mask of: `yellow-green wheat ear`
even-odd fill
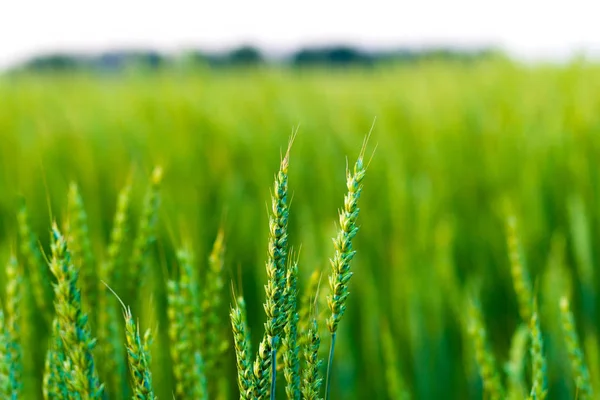
[[[533,311],[530,324],[531,344],[532,376],[532,387],[530,397],[531,400],[542,400],[546,398],[547,394],[546,359],[544,353],[543,339],[540,325],[537,304],[537,300],[533,305]]]
[[[144,282],[146,258],[148,252],[155,239],[160,201],[160,187],[162,180],[163,172],[161,167],[156,167],[153,171],[148,189],[145,195],[137,233],[133,245],[129,266],[129,284],[127,293],[134,297],[138,292],[140,287]]]
[[[99,366],[106,379],[108,389],[113,392],[121,392],[127,383],[127,368],[125,360],[125,354],[121,338],[123,334],[118,305],[103,282],[111,284],[121,289],[119,272],[124,260],[124,251],[129,222],[128,215],[131,192],[131,187],[128,183],[119,193],[107,253],[106,261],[100,264],[99,274],[101,278],[98,282],[98,312],[96,329],[99,342],[100,359]]]
[[[131,311],[126,308],[125,315],[125,329],[127,357],[131,377],[133,392],[133,399],[140,400],[152,400],[156,399],[154,392],[152,381],[152,376],[150,368],[151,358],[149,347],[151,343],[151,335],[150,330],[146,331],[143,340],[140,336],[139,329],[132,317]]]
[[[265,286],[266,298],[264,308],[267,319],[265,326],[265,333],[259,347],[257,357],[254,364],[255,390],[254,396],[259,399],[266,398],[269,394],[272,400],[275,395],[274,391],[276,384],[276,356],[281,334],[285,325],[284,298],[286,267],[288,252],[288,220],[289,216],[288,193],[288,172],[290,151],[294,138],[294,134],[289,143],[288,148],[280,163],[280,168],[275,177],[273,192],[271,196],[272,204],[269,219],[269,237],[266,268],[268,280]]]
[[[20,307],[22,296],[22,279],[23,275],[15,256],[11,255],[5,269],[6,275],[6,301],[5,305],[6,311],[6,317],[5,326],[8,344],[9,373],[10,391],[11,394],[10,399],[16,399],[20,397],[22,386],[22,350],[20,342],[21,338],[20,319]]]
[[[388,323],[384,323],[381,331],[381,335],[384,359],[385,367],[385,375],[387,386],[387,391],[390,399],[408,400],[410,397],[405,381],[401,373],[393,336],[392,337],[391,329]]]
[[[228,347],[229,342],[223,339],[225,333],[223,329],[227,322],[223,319],[222,304],[222,300],[224,284],[224,277],[225,235],[223,229],[219,229],[208,260],[208,268],[205,276],[202,294],[200,328],[200,349],[204,359],[206,370],[211,372],[208,377],[212,381],[218,379],[222,376],[219,364],[223,357]]]
[[[175,380],[175,396],[179,399],[185,398],[188,394],[187,382],[185,378],[190,366],[189,359],[191,355],[191,343],[185,335],[185,323],[182,308],[184,304],[181,294],[179,282],[174,280],[168,280],[167,285],[168,296],[167,294],[168,306],[167,312],[169,321],[169,328],[170,350],[173,373]]]
[[[191,250],[181,250],[177,252],[177,257],[180,269],[180,277],[178,285],[181,306],[178,313],[182,319],[179,335],[191,357],[187,359],[186,373],[184,378],[188,397],[190,396],[195,399],[203,399],[208,397],[208,391],[206,373],[207,367],[203,355],[199,341],[201,328],[200,323],[202,315],[200,300],[199,280],[194,261],[194,256]]]
[[[505,368],[509,388],[510,400],[521,400],[526,398],[525,379],[524,377],[530,333],[530,327],[522,322],[517,328],[512,337],[509,354],[509,359],[506,364]]]
[[[88,222],[88,218],[82,198],[77,184],[71,183],[69,187],[68,196],[68,231],[67,235],[69,248],[73,264],[78,271],[83,303],[86,309],[90,312],[97,310],[97,285],[96,266],[91,243]]]
[[[339,229],[337,237],[333,239],[334,247],[334,257],[330,260],[332,271],[329,277],[330,293],[327,299],[331,315],[326,322],[331,335],[330,351],[327,369],[325,398],[329,399],[330,384],[336,336],[338,325],[345,312],[347,299],[349,295],[348,284],[353,274],[350,270],[350,264],[356,252],[353,250],[352,241],[359,229],[357,222],[359,212],[358,203],[363,187],[363,182],[367,169],[364,158],[368,137],[367,137],[352,171],[347,167],[346,176],[346,185],[348,191],[344,198],[344,204],[339,213]]]
[[[17,215],[17,219],[20,243],[19,248],[24,261],[27,272],[26,276],[29,281],[35,302],[41,315],[46,323],[50,324],[52,317],[51,303],[52,293],[50,274],[47,266],[43,259],[38,243],[37,237],[31,230],[29,223],[29,217],[27,208],[24,201],[23,201],[19,208]]]
[[[570,308],[570,303],[567,297],[563,296],[560,300],[561,325],[566,346],[571,364],[572,374],[575,380],[578,399],[583,400],[593,399],[593,393],[589,371],[586,363],[584,357],[577,332],[573,315]]]
[[[69,375],[67,383],[67,388],[75,397],[80,396],[87,399],[102,399],[104,390],[99,381],[92,352],[97,342],[91,336],[86,315],[82,310],[80,292],[77,286],[78,274],[71,260],[66,241],[58,229],[57,225],[53,223],[52,236],[50,269],[57,281],[55,288],[55,304],[58,332],[60,336],[66,357],[62,367]]]
[[[519,313],[523,322],[527,323],[531,320],[533,296],[528,272],[524,264],[524,260],[520,240],[518,233],[517,220],[513,215],[507,218],[507,244],[509,255],[512,279],[515,292],[517,297],[519,308]]]
[[[319,357],[320,339],[318,325],[316,319],[311,320],[307,333],[307,338],[305,342],[304,353],[305,365],[302,374],[301,391],[303,400],[319,400],[323,398],[320,396],[321,386],[323,380],[321,376],[320,371],[323,362]]]
[[[243,297],[238,297],[234,305],[230,310],[230,316],[232,327],[237,364],[238,385],[240,393],[240,400],[249,400],[253,398],[254,386],[254,377],[252,371],[252,354],[250,338],[250,333],[248,325],[245,302]]]
[[[486,331],[480,307],[474,300],[469,301],[467,319],[468,333],[473,343],[477,363],[483,384],[485,394],[485,398],[493,400],[501,400],[505,399],[505,392],[497,366],[495,358],[489,347]]]
[[[302,292],[302,296],[300,296],[300,301],[298,313],[299,314],[298,333],[298,345],[302,348],[304,348],[305,341],[308,337],[307,333],[312,321],[312,315],[314,311],[315,295],[318,291],[321,278],[321,273],[319,270],[315,270],[311,275],[306,286]]]

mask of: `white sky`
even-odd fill
[[[302,45],[337,42],[377,47],[417,46],[442,44],[474,46],[490,44],[495,45],[518,57],[530,59],[563,59],[581,51],[600,57],[600,2],[591,0],[508,0],[492,2],[483,0],[370,0],[361,2],[354,0],[305,0],[294,2],[282,0],[197,0],[193,1],[125,0],[0,0],[0,67],[7,66],[36,54],[54,51],[99,51],[117,48],[138,47],[172,51],[192,47],[221,49],[247,43],[259,45],[264,51],[291,51]]]

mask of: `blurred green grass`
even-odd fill
[[[574,274],[574,293],[580,293],[576,269],[582,258],[597,266],[600,223],[598,160],[600,149],[600,66],[576,62],[563,66],[526,66],[498,60],[474,64],[426,63],[416,66],[341,71],[264,69],[223,72],[171,72],[119,76],[55,75],[0,77],[0,247],[6,256],[16,242],[16,211],[19,198],[26,198],[34,228],[46,249],[51,219],[65,216],[68,182],[78,182],[88,213],[96,253],[100,259],[108,238],[118,191],[132,175],[135,202],[138,206],[152,166],[160,163],[165,170],[159,239],[156,251],[156,271],[171,267],[173,250],[190,238],[200,258],[206,257],[220,224],[226,231],[228,280],[241,281],[247,302],[255,347],[262,334],[268,203],[270,187],[281,153],[294,126],[301,126],[292,151],[289,182],[293,197],[290,219],[290,242],[295,247],[302,246],[300,269],[303,284],[315,268],[328,273],[338,209],[343,201],[346,159],[354,160],[375,116],[377,120],[370,144],[378,147],[365,180],[352,281],[347,315],[340,326],[333,398],[388,397],[382,343],[382,323],[388,322],[402,373],[414,398],[481,398],[481,389],[471,350],[461,334],[460,303],[470,282],[479,281],[487,326],[498,359],[507,361],[510,339],[520,320],[510,277],[504,227],[504,205],[509,201],[518,216],[528,268],[540,285],[541,309],[555,310],[565,288],[541,284],[552,277],[551,263],[561,263],[562,255],[550,249],[560,235],[566,237],[564,263]],[[541,319],[549,354],[550,398],[571,398],[574,393],[553,311],[546,311]],[[154,372],[160,398],[170,398],[167,353],[156,356]],[[597,303],[583,307],[576,296],[574,306],[578,318],[591,324],[599,318]],[[164,307],[158,282],[145,289],[156,294],[151,307]],[[233,356],[225,361],[235,386]],[[600,284],[597,273],[591,282],[582,282],[596,291]],[[591,246],[581,246],[582,236],[589,236]],[[148,317],[141,325],[157,323]]]

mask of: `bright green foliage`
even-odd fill
[[[171,359],[166,280],[176,279],[185,293],[184,269],[176,254],[182,246],[197,257],[191,268],[197,276],[199,304],[186,304],[186,313],[199,306],[201,320],[215,328],[197,334],[213,337],[211,346],[204,339],[192,340],[193,376],[205,376],[210,399],[223,400],[239,397],[235,350],[227,306],[231,280],[246,302],[251,366],[264,333],[265,250],[269,241],[271,202],[267,188],[282,157],[280,149],[292,126],[300,124],[289,170],[287,238],[290,246],[303,249],[298,272],[298,335],[302,389],[306,370],[305,351],[312,319],[317,319],[320,338],[329,338],[329,316],[331,237],[337,238],[340,228],[336,213],[346,183],[343,168],[347,156],[353,173],[354,154],[374,118],[378,117],[369,143],[376,149],[359,202],[358,233],[351,243],[358,253],[351,262],[344,316],[338,326],[330,392],[331,399],[358,400],[394,397],[398,369],[411,399],[488,399],[476,358],[477,343],[465,328],[469,310],[464,306],[470,284],[478,282],[481,318],[485,323],[487,351],[493,354],[506,398],[522,400],[530,395],[534,377],[530,326],[534,297],[538,298],[547,399],[565,400],[590,398],[585,389],[600,386],[599,350],[600,182],[600,66],[584,57],[557,65],[521,64],[499,57],[482,62],[424,61],[415,66],[381,65],[366,69],[292,71],[282,67],[233,70],[166,68],[156,72],[130,70],[124,74],[7,74],[0,76],[0,299],[7,327],[10,319],[6,261],[13,250],[23,274],[19,305],[22,399],[68,398],[66,382],[72,381],[67,348],[62,345],[63,324],[56,323],[52,287],[58,283],[45,261],[52,257],[48,232],[52,222],[69,227],[69,184],[76,181],[87,215],[88,232],[96,263],[97,310],[87,309],[83,272],[78,284],[82,294],[81,312],[90,316],[90,337],[99,338],[93,354],[100,381],[106,384],[106,398],[119,400],[132,398],[125,344],[125,320],[102,280],[130,304],[142,332],[151,327],[153,396],[171,400],[175,389]],[[518,219],[517,239],[520,270],[511,263],[505,204]],[[209,256],[219,228],[226,232],[227,254],[215,265],[221,280],[213,278]],[[277,398],[286,399],[284,323],[279,336]],[[571,300],[566,335],[558,301],[563,294]],[[381,321],[388,321],[393,351],[385,351]],[[151,173],[153,166],[164,165],[164,181],[153,187]],[[326,360],[330,339],[316,354],[317,360]],[[265,363],[273,357],[266,342],[262,345]],[[271,365],[262,364],[268,387]],[[121,201],[120,192],[127,185],[127,201]],[[323,365],[316,376],[325,378]],[[589,384],[581,367],[586,364]],[[315,396],[325,397],[323,386]]]

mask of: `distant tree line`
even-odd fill
[[[50,54],[35,57],[16,68],[22,71],[72,71],[77,70],[120,71],[127,68],[141,68],[152,70],[174,66],[194,67],[199,66],[214,68],[242,67],[278,64],[296,67],[342,67],[359,66],[368,67],[384,63],[394,63],[409,64],[429,60],[442,60],[464,62],[475,62],[497,53],[491,49],[467,50],[440,48],[418,50],[408,49],[400,49],[392,51],[366,51],[348,46],[336,46],[303,48],[285,57],[268,57],[257,48],[250,46],[243,46],[224,53],[210,53],[197,50],[192,50],[173,56],[150,50],[133,50],[113,51],[91,56],[85,56],[73,54]]]

